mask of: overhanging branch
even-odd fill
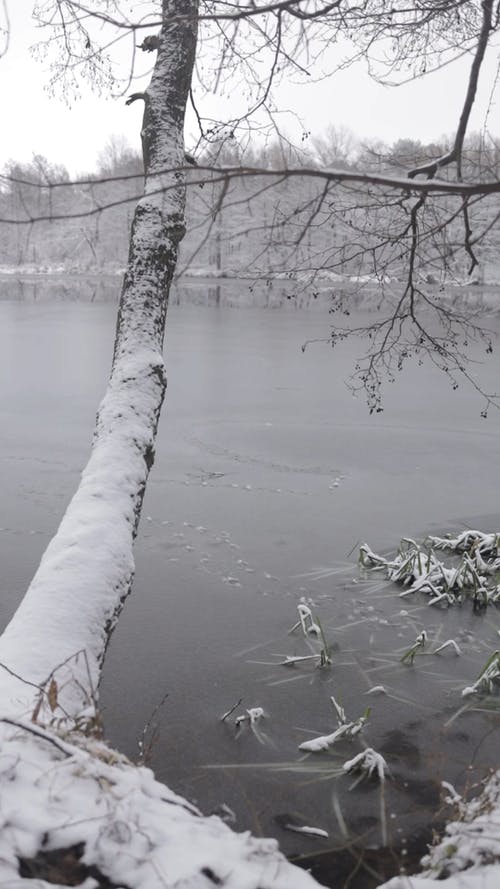
[[[474,57],[471,67],[465,99],[455,136],[454,144],[451,150],[433,161],[411,170],[408,174],[409,179],[424,174],[431,178],[435,176],[438,170],[454,162],[457,164],[458,178],[461,178],[461,160],[464,140],[472,109],[475,100],[480,73],[492,29],[493,7],[493,0],[482,0],[482,23]]]

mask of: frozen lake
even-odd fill
[[[348,791],[353,779],[335,776],[339,765],[363,749],[357,740],[304,760],[297,748],[302,741],[337,727],[329,698],[334,694],[352,718],[373,707],[363,740],[384,754],[392,773],[383,802],[389,841],[397,845],[425,827],[438,806],[440,780],[447,779],[463,790],[495,762],[497,715],[470,711],[453,720],[462,703],[460,689],[475,679],[489,652],[498,647],[496,612],[475,616],[469,607],[449,611],[430,609],[424,598],[398,599],[399,590],[373,577],[364,580],[355,569],[359,542],[367,541],[377,552],[395,549],[401,537],[472,526],[497,531],[500,521],[496,483],[500,416],[494,411],[483,421],[480,396],[463,386],[455,393],[435,368],[410,366],[385,391],[383,414],[369,416],[363,397],[353,398],[345,383],[358,353],[354,342],[333,351],[322,342],[301,351],[303,341],[328,336],[329,314],[318,307],[306,312],[284,298],[281,309],[207,304],[208,283],[197,283],[196,304],[170,305],[166,349],[169,383],[136,551],[137,574],[133,592],[110,643],[101,694],[107,738],[135,758],[140,737],[157,703],[168,695],[154,721],[161,725],[149,756],[158,776],[209,812],[224,803],[236,812],[236,827],[278,837],[285,852],[300,857],[346,844],[345,830],[353,844],[371,847],[382,844],[380,792],[375,784]],[[35,300],[33,291],[0,287],[0,391],[2,476],[0,618],[3,627],[18,603],[74,489],[88,453],[95,413],[109,371],[116,307],[111,299],[80,300],[58,291]],[[307,642],[298,634],[289,635],[302,597],[311,605],[334,649],[333,666],[319,671],[309,661],[292,669],[279,664],[287,655],[308,654]],[[458,639],[463,655],[421,658],[410,668],[399,660],[423,627],[434,640]],[[219,717],[241,698],[236,715],[259,705],[267,714],[255,731]],[[312,839],[282,829],[284,814],[329,832],[329,839]],[[474,368],[487,390],[495,389],[499,360],[494,356],[487,366]],[[383,683],[388,695],[365,695],[370,688]]]

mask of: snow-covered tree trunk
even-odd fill
[[[195,55],[197,27],[197,0],[162,0],[163,21],[156,60],[150,86],[142,96],[145,106],[142,136],[145,168],[144,197],[138,202],[132,227],[128,265],[121,295],[112,370],[107,390],[99,409],[91,456],[77,491],[16,614],[0,638],[0,699],[2,711],[31,717],[35,709],[38,722],[54,715],[71,720],[87,716],[92,719],[101,664],[109,635],[130,589],[134,570],[132,546],[137,529],[147,477],[153,461],[155,436],[166,384],[162,351],[169,290],[175,270],[178,245],[184,233],[185,176],[179,169],[184,165],[183,127]]]
[[[211,889],[315,889],[311,876],[286,862],[274,840],[256,840],[247,833],[235,834],[216,816],[204,818],[196,808],[154,780],[151,770],[134,765],[93,736],[97,687],[107,640],[131,585],[134,568],[132,550],[148,474],[153,461],[155,435],[166,383],[162,352],[168,295],[175,268],[178,244],[184,232],[183,124],[196,44],[196,0],[162,0],[163,20],[153,78],[144,96],[145,108],[143,134],[146,191],[137,206],[131,234],[129,261],[121,296],[111,377],[98,416],[91,456],[77,491],[25,597],[0,640],[0,885],[11,887],[25,885],[41,887],[76,885],[114,889]]]

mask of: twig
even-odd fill
[[[34,728],[32,724],[29,724],[6,717],[0,717],[0,722],[6,723],[29,733],[51,744],[68,758],[74,755],[77,749],[58,741],[52,736],[40,729]]]
[[[242,696],[228,711],[226,711],[220,719],[221,722],[224,722],[241,704],[243,700]]]

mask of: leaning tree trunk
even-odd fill
[[[156,430],[166,386],[166,378],[162,352],[169,291],[176,266],[178,245],[184,233],[185,184],[183,134],[185,112],[195,55],[197,27],[197,0],[162,0],[163,21],[151,83],[143,95],[145,106],[142,136],[145,168],[144,197],[138,202],[132,226],[129,257],[120,302],[112,370],[107,390],[99,409],[91,456],[75,495],[16,614],[0,638],[0,699],[2,710],[31,716],[35,708],[38,721],[54,712],[70,720],[84,712],[92,718],[101,665],[109,635],[131,586],[134,570],[132,546],[137,529],[147,477],[153,461]]]
[[[99,412],[91,456],[79,487],[21,605],[0,640],[0,885],[59,886],[79,885],[117,889],[206,889],[223,885],[225,889],[315,889],[311,876],[287,863],[273,840],[256,840],[247,833],[235,834],[217,817],[203,818],[196,808],[155,781],[149,769],[135,766],[93,736],[97,685],[107,640],[131,586],[134,569],[132,551],[148,473],[153,460],[155,435],[166,383],[162,352],[168,294],[175,268],[178,244],[184,232],[183,124],[196,44],[196,0],[163,0],[163,23],[152,81],[146,92],[143,134],[146,192],[137,207],[132,228],[129,259],[121,297],[111,377]]]
[[[163,0],[163,24],[153,78],[146,92],[143,137],[145,161],[145,193],[137,207],[132,228],[129,259],[121,296],[111,377],[98,416],[91,456],[77,491],[20,606],[0,640],[0,886],[79,886],[119,889],[316,889],[315,880],[283,859],[274,840],[253,839],[248,832],[235,834],[216,816],[204,818],[196,808],[154,780],[151,770],[135,766],[91,735],[96,708],[96,691],[107,640],[131,586],[133,571],[132,544],[137,529],[147,477],[153,460],[155,436],[166,384],[162,352],[168,295],[176,264],[178,244],[184,232],[184,179],[178,169],[184,165],[183,124],[196,43],[196,0]]]

